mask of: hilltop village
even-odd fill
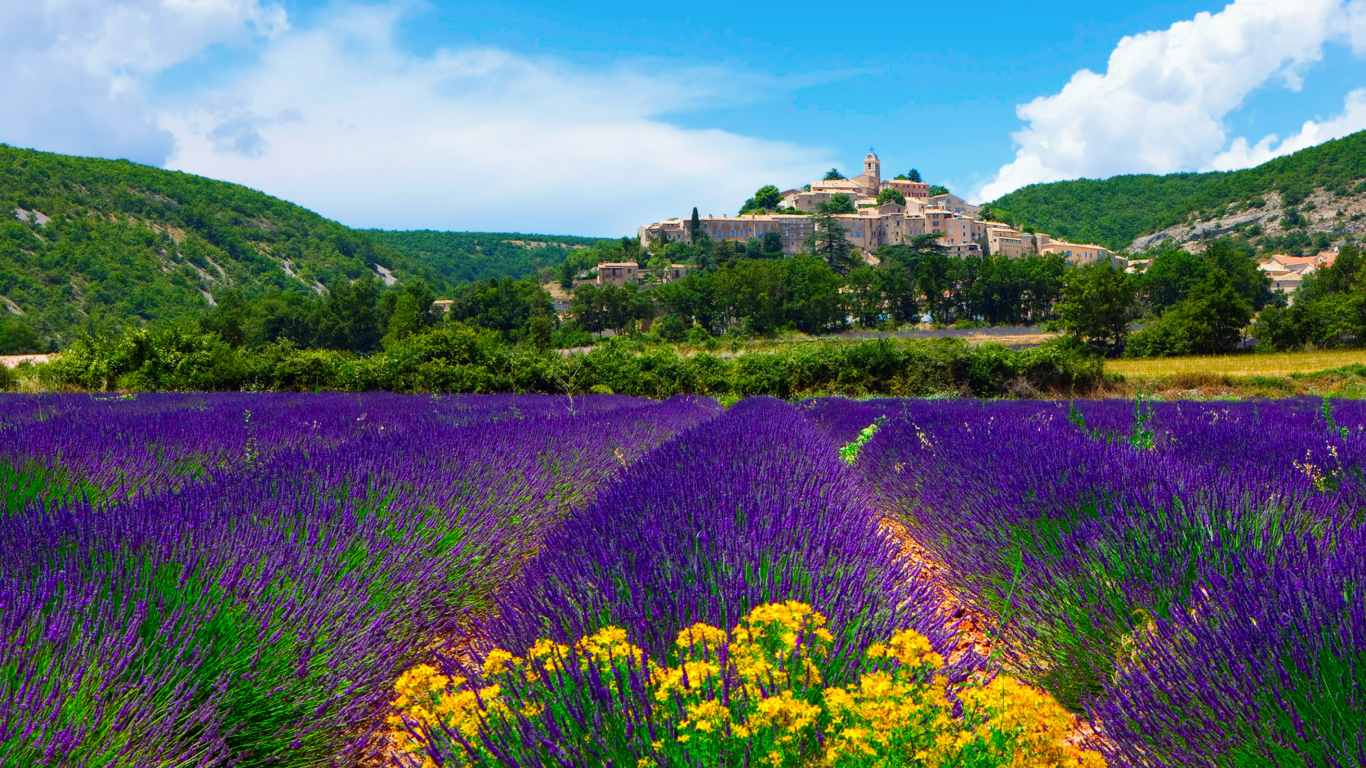
[[[1070,243],[1044,234],[1019,231],[1008,224],[982,219],[979,208],[952,194],[931,194],[930,184],[905,177],[882,180],[880,159],[872,151],[863,160],[863,173],[853,178],[829,178],[781,193],[781,200],[775,210],[731,216],[698,216],[699,231],[712,240],[742,243],[775,235],[780,238],[783,253],[790,256],[800,253],[816,227],[812,215],[823,208],[846,211],[834,216],[867,262],[883,246],[899,244],[922,234],[939,234],[939,243],[959,258],[982,254],[984,245],[993,254],[1016,258],[1032,253],[1060,255],[1075,266],[1116,259],[1112,251],[1097,245]],[[693,241],[691,218],[669,220],[640,227],[638,233],[642,246]]]

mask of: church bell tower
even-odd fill
[[[871,149],[864,161],[864,174],[872,179],[875,184],[880,184],[881,179],[880,172],[880,161],[877,155]]]

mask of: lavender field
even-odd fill
[[[983,766],[1353,766],[1366,764],[1366,520],[1363,515],[1366,409],[1356,402],[1305,400],[1235,403],[744,400],[727,409],[706,398],[338,395],[11,396],[0,402],[0,764],[7,766]]]

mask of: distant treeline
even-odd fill
[[[515,280],[538,278],[544,283],[559,274],[559,268],[576,252],[605,242],[599,238],[499,233],[451,232],[425,230],[405,231],[363,230],[364,234],[433,269],[443,279],[453,284],[509,277]]]

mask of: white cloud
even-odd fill
[[[1110,56],[1105,74],[1079,70],[1059,93],[1019,106],[1018,115],[1029,124],[1013,136],[1019,146],[1015,160],[1003,167],[974,197],[987,201],[1025,185],[1081,177],[1106,177],[1121,173],[1164,173],[1208,167],[1219,156],[1230,162],[1242,152],[1251,157],[1256,149],[1236,144],[1228,153],[1224,117],[1243,103],[1249,93],[1276,80],[1293,90],[1300,89],[1304,70],[1322,57],[1323,44],[1336,40],[1350,42],[1359,53],[1366,49],[1366,13],[1360,0],[1236,0],[1216,14],[1202,13],[1167,29],[1124,38]]]
[[[255,0],[75,0],[41,0],[37,2],[9,2],[0,12],[0,102],[7,106],[0,114],[0,140],[15,145],[71,153],[129,158],[152,163],[162,163],[172,150],[173,137],[159,126],[142,88],[144,79],[195,56],[211,45],[241,43],[258,36],[276,34],[286,26],[283,9]]]
[[[1225,171],[1255,166],[1277,157],[1285,155],[1366,129],[1366,89],[1358,89],[1348,93],[1343,113],[1331,119],[1320,122],[1312,120],[1305,122],[1299,132],[1281,140],[1274,134],[1265,137],[1255,145],[1249,145],[1247,139],[1240,137],[1235,139],[1229,149],[1216,156],[1204,169]]]
[[[420,57],[396,48],[391,35],[404,6],[340,6],[316,29],[291,31],[276,37],[258,62],[220,90],[164,112],[161,124],[177,138],[170,167],[247,184],[304,205],[353,226],[509,230],[619,235],[660,217],[687,215],[695,204],[705,212],[732,210],[762,184],[807,177],[830,162],[825,155],[784,143],[757,140],[717,130],[685,130],[659,119],[662,113],[742,98],[763,86],[722,72],[703,70],[658,74],[639,66],[588,75],[552,61],[525,58],[495,49],[444,50]]]

